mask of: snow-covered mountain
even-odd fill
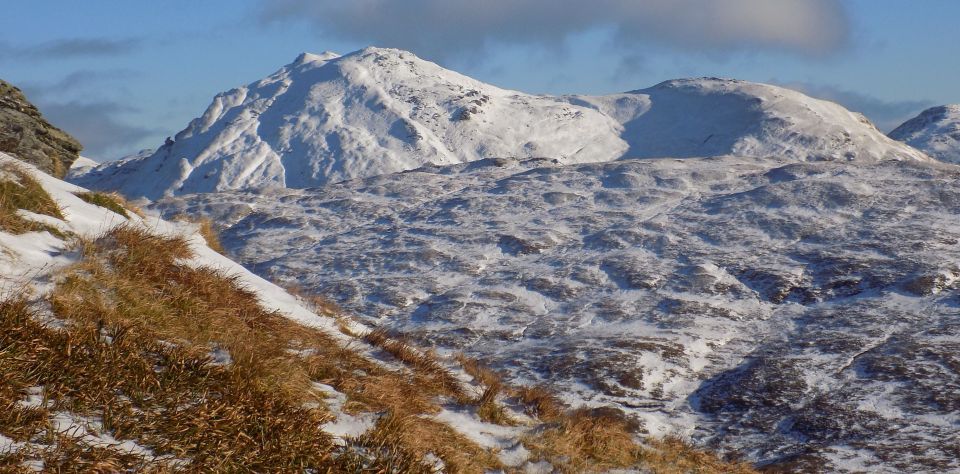
[[[956,440],[960,435],[960,326],[960,167],[936,162],[800,162],[788,157],[728,157],[630,160],[560,166],[548,160],[485,160],[468,164],[437,166],[310,189],[212,193],[166,198],[155,204],[163,212],[207,215],[226,228],[222,235],[229,251],[255,272],[330,298],[371,324],[399,330],[441,350],[463,350],[521,378],[550,383],[573,402],[617,406],[638,417],[651,433],[675,433],[786,472],[957,472],[960,468]]]
[[[565,164],[610,161],[623,158],[715,156],[729,154],[759,157],[774,155],[803,160],[840,159],[927,159],[922,153],[885,137],[862,116],[833,103],[813,99],[794,91],[768,85],[710,78],[669,81],[651,88],[606,96],[542,96],[501,89],[448,70],[401,50],[369,48],[343,56],[303,54],[270,77],[216,96],[207,111],[150,156],[134,157],[73,174],[72,181],[91,188],[118,190],[131,197],[157,198],[168,195],[267,187],[302,188],[414,169],[427,164],[446,165],[500,157],[545,157]]]
[[[945,162],[960,163],[960,105],[948,105],[931,108],[926,110],[916,117],[906,122],[889,134],[891,138],[904,142],[927,153],[931,157]]]

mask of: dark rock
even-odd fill
[[[47,122],[37,108],[28,101],[20,89],[0,79],[0,151],[11,154],[22,160],[32,164],[51,175],[62,179],[73,162],[77,159],[82,148],[79,142],[66,133]]]

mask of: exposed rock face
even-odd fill
[[[71,165],[78,157],[82,147],[76,139],[47,122],[36,107],[28,101],[20,89],[0,79],[0,152],[8,153],[36,166],[47,173],[60,178],[64,177]]]

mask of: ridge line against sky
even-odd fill
[[[955,78],[960,77],[960,59],[950,50],[960,43],[960,33],[951,23],[960,16],[960,3],[952,0],[662,0],[488,0],[484,2],[457,0],[250,0],[195,2],[180,0],[156,3],[130,1],[76,2],[57,0],[46,2],[14,2],[0,19],[0,77],[17,85],[58,125],[77,136],[86,146],[86,154],[100,160],[113,159],[145,147],[156,147],[202,112],[216,93],[263,78],[305,51],[333,50],[343,54],[370,45],[407,49],[430,61],[498,86],[534,93],[599,94],[644,88],[677,77],[720,76],[784,85],[864,113],[886,132],[929,105],[960,102]]]

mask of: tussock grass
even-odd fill
[[[125,201],[122,197],[114,193],[91,192],[85,192],[74,194],[78,197],[88,203],[102,207],[112,211],[117,214],[129,219],[129,214],[124,205]]]
[[[414,347],[409,343],[391,335],[385,329],[377,329],[364,336],[364,340],[372,345],[385,351],[417,372],[428,376],[433,387],[437,392],[445,394],[463,403],[469,401],[470,397],[464,390],[459,380],[438,359],[431,351],[418,349]]]
[[[205,240],[208,246],[215,251],[223,255],[227,254],[221,242],[219,235],[214,226],[212,220],[204,218],[197,221],[198,226],[198,231]]]
[[[42,386],[54,405],[35,412],[10,409],[0,417],[0,433],[17,440],[64,437],[50,432],[48,420],[53,411],[67,411],[99,419],[114,438],[133,440],[162,457],[161,462],[106,450],[105,455],[78,440],[63,439],[45,448],[0,455],[0,470],[28,459],[41,459],[50,466],[84,464],[89,457],[123,469],[166,469],[163,459],[180,459],[187,471],[298,471],[311,467],[323,472],[352,472],[357,465],[375,472],[419,472],[428,453],[433,453],[458,472],[480,472],[500,466],[496,457],[447,427],[425,417],[439,411],[438,398],[450,394],[433,372],[391,371],[323,333],[297,324],[261,308],[255,296],[230,276],[209,268],[194,268],[180,263],[192,254],[184,239],[156,236],[132,225],[117,227],[98,239],[77,243],[82,259],[62,276],[48,300],[55,316],[69,322],[66,330],[49,329],[33,321],[23,300],[4,302],[0,332],[0,407],[14,407],[27,387]],[[349,396],[347,411],[384,413],[374,430],[340,448],[319,427],[330,418],[312,382],[326,383]],[[213,365],[209,354],[213,347],[228,352],[231,364]]]
[[[512,393],[525,408],[528,415],[539,418],[544,421],[552,421],[564,413],[565,408],[556,396],[548,388],[538,385],[533,386],[523,386],[514,388]]]
[[[483,387],[483,393],[473,402],[477,407],[477,413],[481,420],[492,423],[503,425],[513,425],[517,423],[506,412],[503,406],[499,404],[497,400],[504,388],[504,382],[502,376],[491,369],[481,364],[478,360],[468,357],[461,352],[454,355],[454,359],[458,362],[465,372]]]
[[[226,255],[226,251],[222,244],[219,234],[212,220],[204,217],[196,217],[180,214],[171,219],[175,221],[188,222],[197,225],[197,231],[204,239],[209,247],[222,255]]]
[[[445,472],[460,473],[483,473],[504,468],[493,454],[460,436],[449,425],[415,416],[392,413],[379,420],[375,428],[358,439],[360,446],[393,456],[402,455],[415,457],[405,459],[415,462],[407,464],[417,466],[412,472],[433,472],[425,462],[428,452],[442,459],[445,466]],[[406,453],[397,453],[390,447],[396,445],[398,440],[404,445],[412,448]]]
[[[88,444],[69,432],[57,433],[47,421],[55,412],[77,413],[100,420],[104,431],[119,440],[135,440],[159,455],[188,461],[185,468],[200,470],[296,469],[330,465],[330,440],[315,428],[329,418],[322,411],[305,409],[232,369],[212,366],[204,353],[189,348],[162,343],[145,328],[102,321],[72,320],[65,330],[40,325],[23,299],[0,302],[0,366],[4,380],[0,404],[7,408],[0,422],[0,432],[16,441],[40,441],[39,445],[9,456],[0,455],[0,467],[26,458],[43,459],[47,469],[69,465],[68,471],[81,472],[97,469],[167,467],[164,460],[147,459],[115,449]],[[17,404],[25,387],[42,386],[47,403],[38,408],[23,408]]]
[[[675,436],[662,439],[649,441],[649,448],[645,456],[646,463],[654,474],[718,473],[733,474],[754,474],[759,472],[747,463],[732,461],[726,461],[719,458],[714,454],[691,448],[689,444]]]
[[[631,466],[643,465],[645,458],[645,451],[636,441],[632,434],[627,421],[610,414],[583,409],[568,412],[559,417],[536,436],[527,438],[524,443],[532,452],[552,461],[554,465],[566,472],[594,472]]]
[[[510,399],[524,407],[526,414],[539,420],[542,424],[524,437],[523,443],[533,455],[533,459],[547,460],[561,472],[577,473],[586,472],[602,472],[613,469],[641,467],[658,474],[702,473],[706,474],[719,473],[744,474],[756,472],[748,464],[725,461],[710,453],[695,449],[680,439],[674,438],[645,440],[640,444],[635,434],[639,426],[625,417],[621,411],[611,408],[587,409],[571,409],[564,405],[551,390],[543,386],[512,386],[506,383],[502,375],[463,353],[458,353],[454,357],[465,371],[484,387],[484,392],[476,401],[478,415],[485,421],[505,425],[515,423],[496,402],[498,395]]]
[[[47,231],[62,238],[66,236],[53,227],[24,218],[17,214],[17,210],[24,210],[60,219],[64,217],[58,205],[36,180],[26,171],[15,164],[7,162],[0,165],[0,230],[15,234],[20,234],[37,231]]]

